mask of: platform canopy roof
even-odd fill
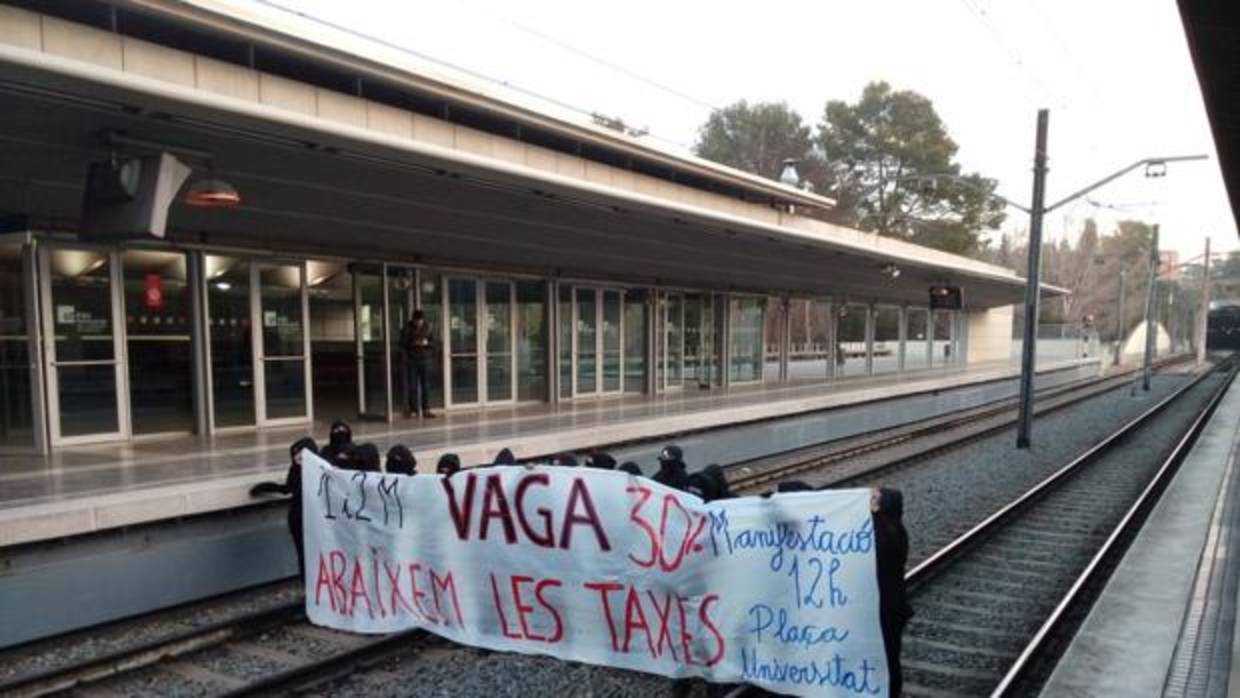
[[[1221,167],[1231,203],[1232,211],[1240,231],[1240,3],[1224,0],[1179,0],[1179,6],[1193,60],[1195,64]]]
[[[984,308],[1021,302],[1025,281],[1000,267],[787,214],[768,220],[617,188],[462,151],[384,136],[319,118],[151,79],[99,65],[0,43],[0,90],[6,106],[0,119],[0,212],[28,218],[35,228],[76,228],[87,166],[113,152],[102,134],[119,133],[130,139],[208,154],[212,169],[242,192],[243,205],[232,210],[205,210],[174,204],[169,233],[174,240],[265,249],[273,252],[426,263],[440,266],[750,292],[824,296],[867,302],[926,304],[928,285],[961,284],[968,307]],[[743,189],[771,185],[749,175],[711,164]],[[208,3],[140,1],[120,4],[201,10]],[[799,201],[769,193],[782,206]],[[690,158],[681,165],[697,167],[703,162]],[[1064,291],[1043,285],[1045,294]]]

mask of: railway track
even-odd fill
[[[729,482],[734,493],[742,495],[755,494],[782,480],[819,473],[830,466],[833,472],[812,484],[819,486],[864,486],[882,477],[1012,428],[1015,423],[1017,400],[1010,397],[997,403],[801,449],[728,467]],[[1047,415],[1130,385],[1134,370],[1111,376],[1081,381],[1041,391],[1036,395],[1035,411],[1037,415]],[[1165,369],[1183,361],[1177,359],[1160,363],[1157,368]],[[874,464],[873,457],[880,452],[892,455]]]
[[[1120,557],[1236,374],[1232,365],[1224,376],[1217,371],[1205,374],[1158,403],[909,572],[910,599],[917,613],[906,630],[903,657],[906,696],[1027,696],[1046,675],[1103,582]],[[1156,419],[1176,419],[1183,427],[1172,445],[1152,437]]]
[[[0,683],[0,695],[6,698],[54,695],[102,696],[131,695],[201,695],[239,697],[284,694],[303,690],[348,673],[374,665],[396,652],[448,642],[419,630],[376,637],[333,631],[312,625],[306,618],[301,600],[231,618],[42,671],[23,674]]]

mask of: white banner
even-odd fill
[[[810,696],[887,696],[887,671],[881,635],[869,490],[859,489],[742,498],[705,504],[698,498],[619,471],[544,466],[476,468],[445,478],[435,475],[408,476],[340,470],[307,453],[303,467],[307,614],[315,624],[363,633],[384,633],[420,627],[457,642],[497,650],[537,654],[676,677],[699,676],[715,682],[747,682],[783,693]]]

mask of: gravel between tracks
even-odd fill
[[[905,504],[904,524],[910,533],[910,567],[917,564],[1015,498],[1127,421],[1135,417],[1191,379],[1187,375],[1155,375],[1149,394],[1139,391],[1135,397],[1125,389],[1110,392],[1041,418],[1034,423],[1033,447],[1027,450],[1015,450],[1013,432],[1006,432],[975,442],[914,467],[885,476],[882,480],[865,483],[870,485],[895,487],[903,491]]]

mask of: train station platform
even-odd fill
[[[1042,696],[1240,696],[1240,641],[1236,613],[1240,568],[1234,561],[1240,547],[1240,384],[1235,381],[1109,581],[1043,689]]]
[[[497,451],[507,446],[523,459],[614,444],[617,458],[651,466],[662,439],[677,438],[694,467],[714,462],[724,464],[918,419],[1015,395],[1018,368],[1005,361],[958,368],[772,386],[747,386],[646,397],[622,397],[471,412],[442,413],[435,421],[353,422],[355,441],[372,441],[383,451],[396,442],[412,447],[423,471],[431,468],[443,452],[456,452],[464,464],[488,463]],[[0,548],[233,508],[255,503],[247,492],[255,482],[284,477],[288,444],[305,433],[305,426],[213,437],[186,437],[57,449],[48,456],[6,457],[0,473]],[[1039,388],[1095,376],[1101,368],[1097,358],[1046,362],[1039,371]],[[738,425],[736,439],[698,438],[693,433],[725,425]],[[805,415],[775,429],[759,422]],[[312,434],[322,442],[329,425],[316,423]],[[839,418],[821,420],[823,409]],[[900,409],[889,409],[893,399],[900,399]]]

